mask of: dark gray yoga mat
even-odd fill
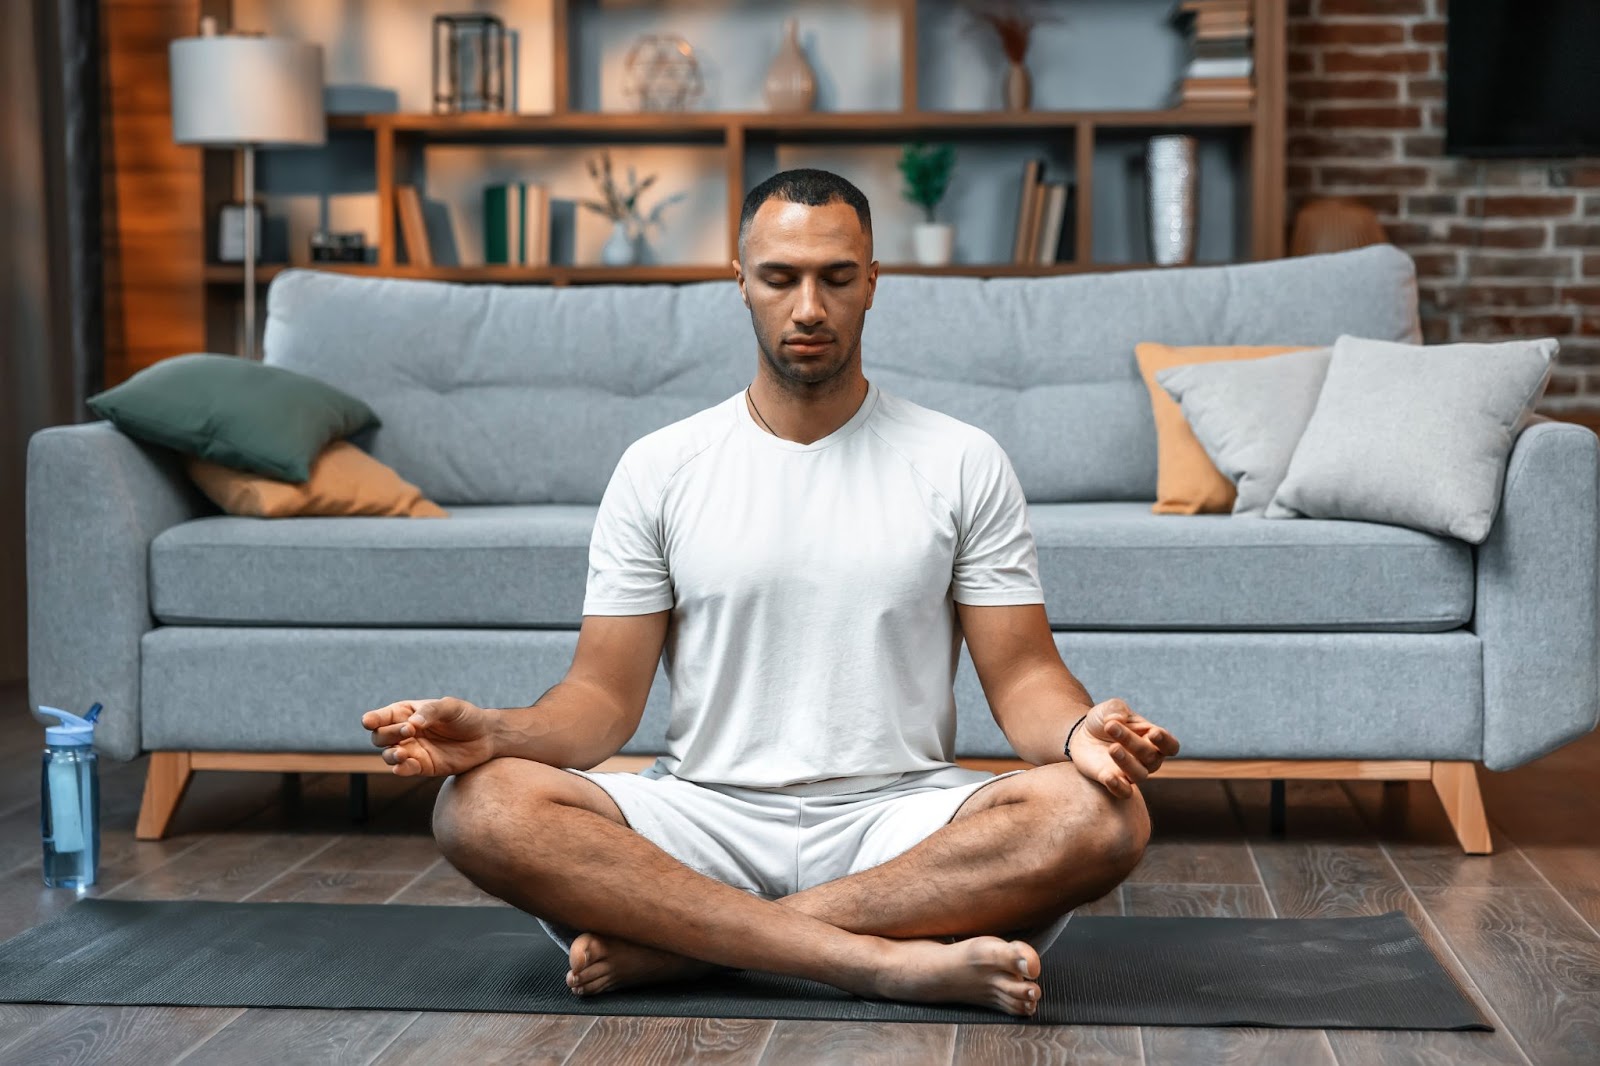
[[[1330,919],[1075,917],[1045,956],[1041,1006],[1033,1019],[1016,1018],[980,1007],[915,1005],[861,998],[819,982],[747,970],[676,986],[641,987],[579,999],[565,986],[566,955],[532,918],[512,908],[86,899],[50,921],[0,944],[0,1002],[240,1006],[1019,1024],[1082,1024],[1489,1030],[1403,914]]]

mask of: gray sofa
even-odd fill
[[[268,520],[223,515],[194,489],[171,453],[132,441],[105,422],[47,429],[31,439],[27,474],[31,700],[73,708],[104,702],[99,750],[123,760],[154,751],[141,834],[159,836],[191,772],[207,767],[380,769],[357,716],[394,699],[452,694],[489,706],[527,705],[562,677],[577,643],[594,507],[623,448],[643,434],[732,396],[753,377],[757,356],[748,315],[732,282],[630,287],[468,286],[287,270],[270,285],[265,361],[316,376],[367,401],[384,423],[355,440],[453,512],[449,519],[315,518]],[[1327,343],[1341,332],[1397,340],[1419,339],[1413,266],[1401,251],[1383,247],[1246,265],[1025,279],[883,276],[863,337],[864,371],[883,388],[986,429],[1006,448],[1028,497],[1049,616],[1065,661],[1097,700],[1117,695],[1182,738],[1184,751],[1162,774],[1431,779],[1470,851],[1489,849],[1473,764],[1505,771],[1592,730],[1597,714],[1597,439],[1585,427],[1536,423],[1515,441],[1495,529],[1483,546],[1369,522],[1154,515],[1157,441],[1134,344]],[[962,761],[1012,758],[964,650],[956,689]],[[671,693],[659,672],[640,727],[623,756],[662,751]]]

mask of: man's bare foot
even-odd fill
[[[728,968],[614,937],[601,937],[591,933],[584,933],[575,939],[569,957],[570,968],[565,980],[576,995],[582,996],[667,980],[692,978]]]
[[[949,944],[927,939],[884,941],[884,951],[872,993],[879,998],[934,1003],[957,1002],[989,1007],[1014,1015],[1031,1016],[1038,1006],[1041,963],[1037,952],[1028,942],[981,935]]]

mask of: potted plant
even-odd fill
[[[582,205],[612,220],[612,231],[601,252],[602,263],[613,266],[634,264],[643,258],[645,239],[650,226],[660,224],[662,212],[666,206],[683,198],[686,194],[681,192],[658,202],[648,215],[641,216],[638,209],[639,196],[655,182],[657,175],[653,174],[637,182],[633,166],[627,169],[627,190],[620,189],[614,179],[609,150],[602,153],[599,165],[592,158],[586,161],[588,172],[598,185],[603,200],[583,200]]]
[[[953,243],[953,226],[935,221],[935,211],[948,189],[955,158],[954,148],[948,144],[930,147],[920,141],[904,147],[898,166],[905,182],[903,194],[907,201],[924,209],[925,220],[913,228],[914,259],[921,265],[944,265],[950,262]]]

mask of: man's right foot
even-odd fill
[[[1026,942],[981,935],[946,945],[934,940],[883,940],[883,952],[872,991],[877,998],[934,1003],[965,1003],[994,1008],[1013,1015],[1032,1016],[1038,1007],[1041,964],[1037,951]]]
[[[569,956],[568,985],[576,995],[589,996],[602,992],[657,982],[694,978],[727,968],[614,937],[602,937],[592,933],[583,933],[574,940]]]

